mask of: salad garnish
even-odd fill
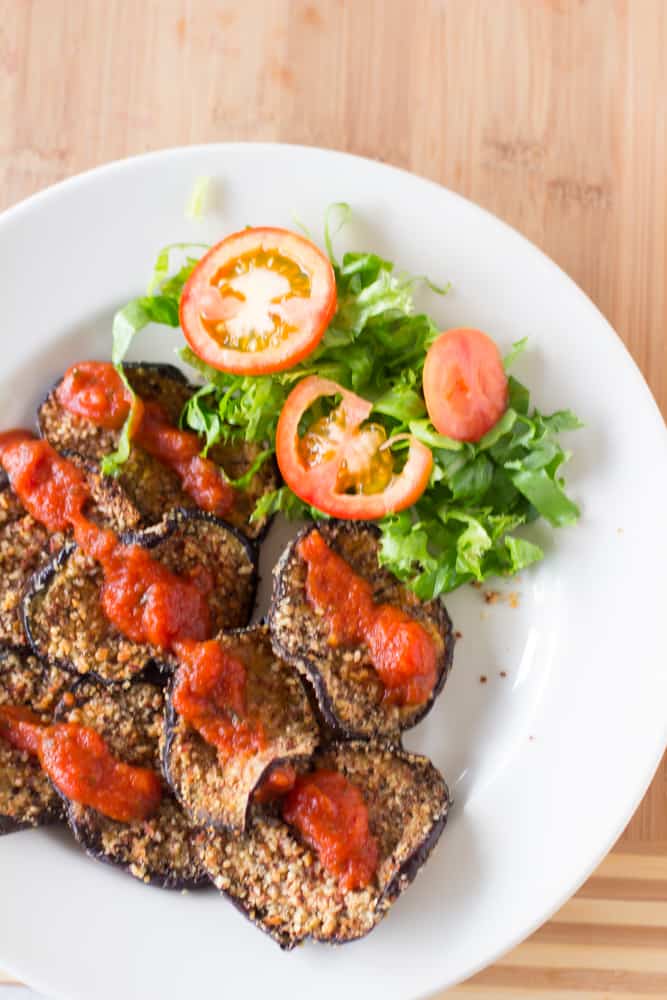
[[[189,345],[180,350],[182,360],[201,374],[205,383],[186,405],[180,422],[204,438],[203,455],[215,442],[261,442],[260,463],[277,452],[286,485],[261,497],[253,514],[257,519],[280,511],[288,517],[322,518],[327,516],[376,518],[381,535],[380,561],[426,601],[470,581],[514,574],[543,558],[543,550],[517,530],[541,517],[557,528],[577,522],[580,510],[566,492],[561,468],[570,456],[560,442],[560,434],[582,426],[568,408],[546,415],[531,404],[529,390],[509,371],[526,347],[525,339],[516,342],[502,364],[495,343],[481,331],[457,330],[443,333],[433,320],[414,306],[415,278],[396,272],[393,263],[374,253],[347,252],[339,260],[333,252],[333,236],[350,214],[348,205],[336,204],[327,213],[324,240],[335,280],[334,298],[317,315],[331,317],[325,332],[313,338],[313,348],[305,357],[299,348],[290,367],[262,352],[283,352],[290,339],[292,319],[280,345],[257,343],[227,344],[259,374],[233,372],[222,353],[192,334],[189,306],[201,264],[195,248],[179,243],[160,252],[148,295],[130,303],[114,317],[112,361],[120,368],[133,336],[151,321],[177,328],[180,312]],[[116,453],[105,460],[104,472],[118,472],[129,454],[131,414]],[[299,410],[290,393],[303,394],[304,379],[325,388]],[[301,243],[313,245],[294,233],[285,257],[298,262]],[[352,400],[361,398],[363,413],[355,426],[346,425]],[[280,448],[279,420],[290,425],[289,442]],[[264,266],[262,238],[257,237],[254,265]],[[176,270],[170,267],[172,249],[186,254]],[[234,282],[225,277],[224,297],[235,296]],[[248,229],[237,236],[282,231]],[[213,260],[222,243],[202,259]],[[239,275],[250,272],[245,257]],[[253,254],[252,239],[243,252]],[[332,481],[332,457],[338,464]],[[444,295],[448,289],[430,285]]]

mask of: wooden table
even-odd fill
[[[64,177],[112,159],[169,145],[224,140],[279,140],[340,148],[402,166],[447,185],[509,221],[549,254],[587,291],[623,338],[644,373],[664,413],[667,409],[667,58],[667,0],[213,0],[0,0],[0,209]],[[484,1000],[667,997],[667,768],[664,761],[645,799],[614,851],[582,890],[540,931],[500,962],[446,995]]]

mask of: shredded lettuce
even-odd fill
[[[123,361],[136,334],[152,323],[160,324],[175,328],[179,326],[179,301],[184,286],[198,260],[196,256],[186,255],[184,263],[173,273],[171,269],[171,256],[173,251],[184,251],[195,248],[206,249],[206,244],[176,243],[162,248],[158,254],[146,296],[132,300],[115,314],[112,327],[112,361],[132,399],[130,411],[121,431],[116,451],[105,456],[101,463],[101,470],[105,475],[118,476],[124,463],[128,460],[130,452],[130,434],[136,414],[136,397],[123,369]]]
[[[462,443],[438,433],[427,416],[421,385],[425,353],[440,331],[433,321],[414,307],[415,283],[421,280],[442,295],[450,288],[395,272],[393,263],[373,253],[348,252],[338,261],[333,248],[334,238],[351,216],[349,205],[337,203],[326,213],[324,242],[336,276],[338,305],[334,319],[317,349],[300,364],[286,372],[254,377],[234,376],[209,367],[186,346],[180,353],[185,362],[203,376],[204,384],[185,406],[180,422],[203,436],[205,453],[217,442],[253,442],[263,444],[256,466],[274,454],[276,425],[282,407],[294,384],[308,374],[334,380],[373,402],[372,419],[383,424],[389,436],[410,431],[433,451],[434,465],[429,486],[413,508],[380,520],[380,561],[423,599],[431,599],[468,581],[482,581],[493,575],[511,575],[542,559],[543,551],[517,532],[525,525],[541,517],[555,527],[574,524],[580,512],[566,493],[561,469],[569,457],[558,436],[582,425],[568,409],[545,415],[532,406],[529,391],[514,375],[509,375],[509,407],[495,426],[476,444]],[[115,317],[113,362],[119,366],[134,335],[150,321],[178,326],[178,302],[184,284],[196,262],[189,245],[175,244],[159,252],[149,296],[133,301]],[[253,515],[255,519],[279,512],[290,518],[319,518],[327,516],[302,502],[287,486],[260,497]],[[127,424],[116,453],[105,461],[116,472],[129,452]],[[527,347],[526,338],[515,343],[503,362],[508,370]],[[171,268],[171,254],[176,249],[187,256],[179,268]],[[256,467],[236,486],[247,487]]]
[[[197,220],[202,218],[206,209],[206,205],[209,198],[212,182],[212,178],[208,176],[202,176],[196,179],[195,183],[186,207],[186,217]]]

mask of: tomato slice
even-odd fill
[[[276,433],[276,450],[278,463],[285,482],[301,499],[331,516],[353,520],[373,519],[408,508],[419,498],[428,484],[433,462],[430,449],[411,436],[407,459],[401,471],[395,474],[384,429],[378,424],[365,425],[373,408],[371,403],[334,382],[315,376],[309,376],[296,385],[288,397],[281,412]],[[328,416],[318,419],[303,436],[299,436],[299,423],[306,412],[320,397],[341,396],[341,402]]]
[[[493,340],[478,329],[458,328],[443,332],[428,349],[423,372],[423,389],[428,413],[436,429],[442,434],[460,441],[477,442],[495,425],[508,406],[508,384],[499,350]]]
[[[283,229],[262,227],[247,229],[229,236],[211,249],[196,266],[184,288],[180,302],[180,322],[186,339],[197,356],[219,370],[242,375],[257,375],[281,371],[292,366],[312,352],[321,339],[336,310],[336,283],[331,263],[318,247],[300,235]]]

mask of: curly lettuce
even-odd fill
[[[182,359],[202,376],[205,382],[185,406],[180,422],[202,436],[204,453],[218,441],[262,443],[261,462],[274,454],[276,424],[283,405],[295,382],[309,374],[333,380],[374,402],[372,420],[383,423],[389,436],[409,432],[432,449],[434,464],[428,488],[412,508],[380,520],[380,561],[426,601],[466,583],[515,574],[543,558],[542,548],[519,534],[521,527],[541,517],[555,528],[574,524],[580,515],[576,503],[567,495],[562,470],[569,457],[559,436],[582,426],[576,416],[567,409],[544,415],[531,404],[529,390],[511,374],[509,406],[500,421],[476,444],[457,442],[438,433],[427,416],[421,385],[425,353],[440,331],[431,318],[415,308],[414,291],[418,279],[396,272],[393,263],[373,253],[347,252],[338,261],[333,248],[334,236],[349,217],[350,208],[343,203],[332,206],[327,214],[324,242],[336,276],[338,305],[335,317],[316,351],[289,371],[256,377],[230,375],[207,366],[187,346],[180,351]],[[133,336],[150,321],[177,327],[179,297],[197,259],[190,255],[174,272],[170,267],[171,250],[190,251],[190,245],[177,244],[160,252],[148,296],[129,303],[114,321],[114,363],[119,366]],[[279,512],[290,518],[327,516],[303,503],[286,485],[260,498],[254,513],[256,518]],[[123,433],[117,453],[107,460],[110,472],[119,469],[129,452],[129,433]],[[504,361],[508,369],[527,346],[524,339],[516,343]],[[427,283],[442,295],[449,290]]]

